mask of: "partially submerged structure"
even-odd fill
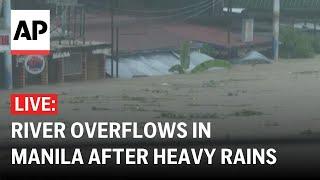
[[[286,13],[310,11],[307,17],[312,16],[316,17],[320,6],[320,0],[239,0],[235,1],[227,0],[200,1],[196,0],[178,0],[174,1],[168,0],[134,0],[120,0],[115,2],[115,6],[113,10],[124,16],[124,26],[119,22],[114,24],[120,32],[120,54],[123,49],[129,53],[135,52],[151,52],[160,48],[168,51],[175,51],[183,41],[191,41],[200,48],[204,44],[212,46],[217,52],[217,58],[222,57],[228,59],[244,55],[253,50],[261,52],[266,49],[272,53],[275,59],[278,53],[279,39],[279,28],[280,6]],[[44,1],[38,0],[0,0],[0,59],[4,59],[0,64],[0,88],[24,87],[31,84],[45,84],[58,82],[104,78],[104,73],[110,74],[114,68],[111,62],[105,60],[111,53],[113,45],[103,42],[98,42],[107,35],[110,28],[114,35],[113,20],[105,25],[105,18],[111,16],[109,12],[105,13],[105,9],[101,10],[106,14],[90,14],[94,20],[90,25],[85,26],[87,20],[85,6],[79,4],[77,0],[48,0]],[[51,10],[51,43],[52,54],[48,57],[33,56],[29,57],[11,57],[9,50],[9,41],[10,17],[11,3],[13,9],[31,9],[38,8]],[[214,26],[210,27],[199,24],[185,23],[185,21],[198,17],[206,17],[211,21],[214,15],[231,25],[234,14],[240,17],[237,21],[237,33],[232,32],[232,26],[227,24],[224,28]],[[269,20],[267,36],[261,36],[254,32],[257,11],[268,12]],[[140,64],[146,56],[151,59],[162,57],[143,55],[130,63]],[[170,25],[163,25],[157,22],[165,22],[169,20],[180,20]],[[128,62],[128,57],[120,57],[120,70],[123,62]],[[144,22],[151,22],[155,27],[148,28]],[[101,1],[88,1],[97,3],[101,7]],[[304,17],[306,13],[294,13]],[[152,69],[152,62],[146,62]],[[171,63],[176,62],[177,58],[173,58]],[[143,25],[137,23],[140,18]],[[273,19],[273,29],[270,23]],[[316,24],[313,29],[319,29]],[[88,42],[89,38],[95,41]],[[135,59],[134,55],[129,59]],[[115,41],[108,39],[104,41]],[[112,57],[116,60],[119,57]],[[99,26],[102,30],[98,31]]]
[[[130,56],[124,56],[119,59],[119,78],[135,78],[140,77],[157,76],[173,74],[168,70],[173,66],[180,63],[180,56],[176,53],[172,51],[164,51],[160,52],[152,52],[132,55]],[[186,71],[190,71],[198,65],[206,61],[215,59],[198,51],[194,51],[190,53],[190,68]],[[111,68],[109,65],[111,60],[107,60],[108,64],[107,62],[105,69],[106,72],[111,72]]]
[[[45,84],[69,81],[77,80],[100,79],[105,78],[104,70],[106,57],[110,54],[109,50],[111,45],[104,42],[98,42],[86,41],[85,36],[85,13],[86,15],[85,7],[78,3],[77,0],[67,1],[48,1],[39,2],[35,8],[51,10],[51,54],[48,56],[11,56],[9,50],[9,31],[10,25],[5,26],[0,32],[0,88],[22,88],[29,85],[38,84]],[[27,3],[24,1],[2,0],[2,5],[5,12],[2,13],[3,24],[10,24],[10,10],[19,7],[25,7],[19,3]],[[14,4],[16,6],[10,6]]]
[[[105,54],[108,53],[108,44],[103,43],[93,42],[83,44],[82,42],[76,40],[74,44],[70,44],[66,39],[60,42],[56,41],[52,41],[52,54],[46,57],[36,56],[27,56],[13,57],[13,85],[14,88],[22,88],[29,85],[39,84],[44,85],[51,83],[59,83],[80,80],[86,80],[103,79],[105,75],[103,67],[105,66]],[[38,68],[42,69],[41,72],[33,72],[32,68],[36,66],[40,66]]]

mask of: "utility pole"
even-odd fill
[[[273,53],[274,61],[278,61],[279,59],[279,35],[280,27],[279,29],[280,17],[280,0],[273,0]]]
[[[111,45],[112,43],[111,48],[111,76],[113,79],[114,75],[114,2],[115,1],[111,0]]]
[[[116,78],[119,78],[119,27],[117,27],[116,30]]]
[[[87,43],[86,42],[86,9],[87,8],[83,7],[82,12],[83,13],[82,16],[82,32],[83,44]]]
[[[230,61],[231,59],[231,48],[232,50],[231,43],[231,36],[232,20],[232,0],[228,0],[228,8],[227,12],[228,16],[227,14],[228,18],[228,31],[227,35],[228,51],[228,57]]]
[[[5,85],[7,89],[12,89],[13,87],[12,67],[12,56],[8,50],[5,54],[4,58],[5,70]],[[4,0],[3,8],[4,12],[4,27],[7,32],[10,33],[11,19],[11,0]]]

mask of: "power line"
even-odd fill
[[[207,4],[204,4],[199,7],[193,8],[195,9],[186,10],[182,12],[178,12],[174,14],[161,16],[142,17],[138,17],[139,20],[163,20],[176,17],[188,15],[188,14],[193,13],[196,11],[200,10],[204,8],[207,10],[212,7],[212,2],[208,2]]]
[[[196,4],[200,7],[196,7],[194,3],[193,7],[195,8],[189,10],[185,7],[184,6],[185,11],[177,12],[174,14],[158,16],[151,16],[147,17],[143,16],[135,16],[130,17],[131,19],[124,20],[120,20],[119,17],[115,17],[116,26],[120,27],[121,25],[122,27],[141,22],[139,23],[148,23],[149,20],[153,23],[157,21],[164,21],[164,20],[169,23],[172,23],[183,22],[195,17],[196,17],[202,14],[223,0],[211,0],[207,1],[205,1]],[[187,16],[186,19],[182,17]],[[179,8],[179,9],[183,9],[184,8]],[[178,17],[179,18],[181,19],[179,21]],[[206,2],[208,3],[203,3]]]
[[[190,19],[198,16],[202,14],[213,7],[210,6],[201,11],[195,14],[188,17],[181,21],[184,22]],[[213,5],[215,5],[214,3]]]
[[[170,20],[172,23],[172,21],[175,17],[184,16],[188,16],[181,21],[182,22],[183,22],[200,15],[211,8],[216,4],[222,1],[223,0],[215,0],[205,4],[201,5],[201,6],[196,8],[196,9],[189,10],[182,12],[177,13],[173,15],[160,16],[148,17],[140,17],[134,20],[128,21],[127,20],[126,25],[138,22],[139,21],[145,22],[148,21],[153,21]],[[123,25],[122,22],[124,21],[117,21],[118,25]],[[176,21],[178,22],[177,19]]]
[[[181,10],[193,8],[201,5],[210,2],[210,0],[205,0],[205,1],[187,6],[179,8],[172,9],[160,10],[138,10],[122,9],[118,8],[114,10],[125,12],[123,11],[127,12],[140,13],[142,14],[143,13],[147,14],[158,13],[156,14],[163,13],[167,13],[179,11]]]

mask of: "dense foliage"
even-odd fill
[[[320,53],[320,37],[313,34],[306,33],[292,28],[287,27],[285,28],[281,28],[280,33],[280,39],[281,43],[280,50],[280,56],[284,58],[308,58],[313,57],[315,53]]]

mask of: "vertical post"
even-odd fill
[[[73,27],[73,45],[75,45],[75,41],[77,37],[76,38],[77,28],[77,20],[78,22],[77,14],[78,16],[77,12],[78,14],[77,8],[75,5],[73,8],[74,13],[73,11],[74,15],[73,13],[74,18],[73,16],[74,20],[73,24],[74,22]]]
[[[231,59],[231,36],[232,20],[232,0],[228,0],[228,16],[227,14],[228,18],[228,33],[227,37],[228,45],[228,57],[230,61]]]
[[[67,8],[67,13],[66,11],[68,21],[67,22],[67,34],[69,41],[69,45],[71,45],[71,36],[70,38],[71,32],[71,26],[72,20],[71,22],[72,13],[71,15],[72,7],[71,6]]]
[[[317,34],[317,26],[316,19],[313,20],[314,30],[314,36],[318,35]]]
[[[119,27],[117,27],[116,30],[116,77],[119,78]]]
[[[83,28],[82,32],[83,34],[82,33],[83,39],[83,44],[85,44],[86,40],[86,10],[84,6],[83,9],[83,15],[82,28]]]
[[[61,27],[64,37],[65,35],[65,34],[67,26],[68,21],[67,16],[68,7],[63,5],[61,5],[61,17],[62,15],[61,22]],[[63,40],[64,39],[60,40],[63,41]]]
[[[115,1],[111,0],[111,76],[112,78],[114,74],[113,70],[114,72],[114,2]]]
[[[60,16],[59,17],[60,24],[59,24],[61,28],[62,29],[63,29],[62,20],[62,14],[61,15],[60,14],[61,11],[61,14],[63,12],[62,9],[63,8],[58,5],[56,5],[57,9],[57,13],[58,11],[57,15],[58,16],[59,14]],[[61,45],[61,38],[59,38],[59,45]]]
[[[273,0],[273,53],[274,61],[278,61],[279,59],[279,35],[280,27],[279,29],[280,17],[280,0]]]
[[[78,23],[79,31],[79,40],[81,38],[82,40],[82,32],[83,28],[82,30],[83,15],[83,9],[80,5],[79,8],[79,25]]]
[[[5,70],[5,85],[7,89],[12,89],[13,87],[13,83],[12,66],[12,57],[10,53],[10,52],[7,51],[5,54],[4,58]],[[3,6],[4,14],[4,28],[10,32],[11,20],[11,0],[5,0],[4,3],[4,8]]]

